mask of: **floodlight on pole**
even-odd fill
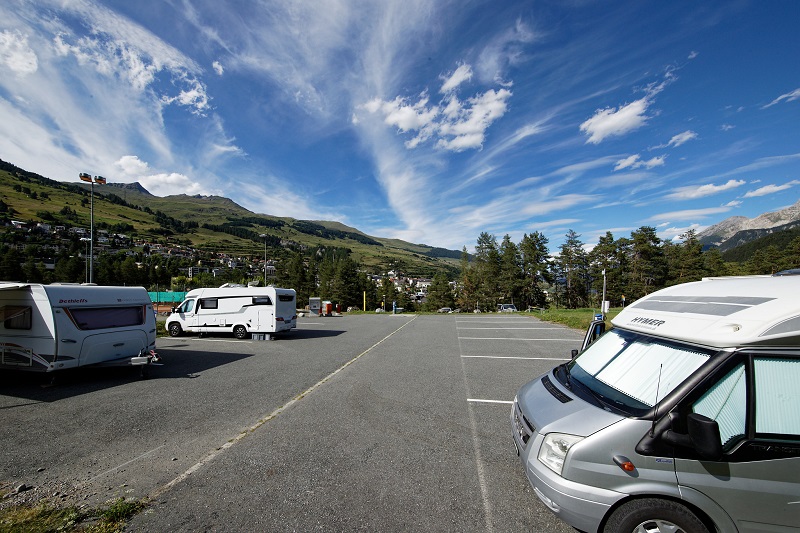
[[[89,284],[93,283],[93,248],[94,240],[93,225],[94,227],[93,218],[93,190],[95,183],[103,186],[107,182],[105,178],[101,176],[96,176],[92,177],[89,173],[80,173],[79,177],[81,180],[90,184],[90,234],[89,275]]]

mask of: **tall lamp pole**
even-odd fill
[[[264,285],[266,288],[267,284],[267,234],[260,234],[259,236],[264,239]]]
[[[89,276],[89,252],[88,248],[90,239],[91,238],[83,237],[79,240],[85,242],[85,283],[88,282]]]
[[[80,173],[79,178],[83,181],[90,183],[90,235],[89,276],[89,284],[93,283],[93,245],[94,241],[93,226],[93,190],[95,183],[101,185],[106,184],[106,179],[101,176],[92,176],[86,173]]]

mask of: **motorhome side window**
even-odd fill
[[[176,310],[180,313],[188,313],[193,311],[195,301],[190,299],[183,302]]]
[[[133,306],[131,307],[80,308],[70,308],[66,310],[78,328],[82,330],[91,330],[118,327],[137,326],[145,323],[144,306]]]
[[[797,407],[800,403],[800,391],[796,385],[800,379],[800,359],[775,357],[753,357],[753,390],[749,396],[753,402],[755,427],[754,431],[756,438],[800,439],[800,411]],[[705,393],[693,406],[694,411],[717,421],[724,448],[729,449],[747,435],[748,403],[747,385],[748,381],[746,367],[744,363],[737,366]]]
[[[26,330],[30,330],[32,326],[31,317],[31,307],[27,306],[3,306],[0,310],[0,319],[3,323],[4,329]]]
[[[199,309],[218,309],[218,298],[207,298],[205,299],[199,299]]]
[[[252,300],[252,304],[255,305],[273,305],[271,299],[267,296],[262,296],[258,297],[253,297]]]
[[[279,294],[278,297],[279,301],[286,302],[294,301],[294,296],[290,294]]]

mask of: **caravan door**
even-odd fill
[[[268,296],[253,297],[253,307],[257,312],[257,318],[256,325],[251,331],[261,333],[272,333],[276,331],[275,316],[275,306],[272,299]]]
[[[72,321],[68,312],[62,308],[54,309],[56,340],[56,351],[55,368],[60,369],[80,366],[80,356],[85,333],[79,330]]]

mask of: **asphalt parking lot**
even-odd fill
[[[560,531],[573,531],[558,520],[535,498],[515,453],[507,417],[517,387],[566,359],[580,341],[581,333],[519,314],[444,315],[364,315],[299,319],[297,331],[275,341],[238,341],[230,337],[159,338],[158,348],[165,365],[151,369],[151,379],[141,380],[133,372],[107,369],[76,372],[59,378],[53,387],[42,387],[33,379],[0,375],[0,435],[5,449],[0,458],[0,483],[28,485],[32,494],[94,504],[121,496],[151,499],[150,507],[130,521],[128,531]]]

